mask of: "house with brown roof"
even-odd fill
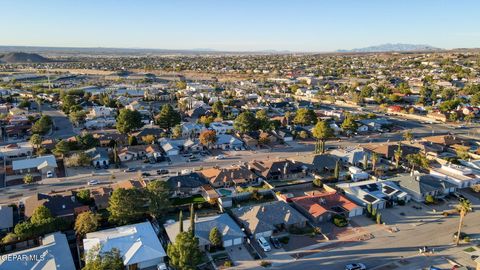
[[[457,144],[463,145],[466,144],[466,140],[465,140],[454,135],[436,135],[438,136],[434,136],[424,137],[423,140],[427,142],[444,146],[451,146]]]
[[[73,218],[74,214],[78,213],[83,211],[84,206],[76,200],[75,194],[72,192],[66,192],[68,193],[50,195],[50,194],[37,193],[37,194],[29,197],[24,201],[25,211],[25,215],[27,218],[31,217],[35,210],[40,206],[44,206],[48,208],[54,217]]]
[[[109,200],[111,195],[113,191],[113,189],[109,187],[102,187],[95,189],[91,190],[91,197],[93,198],[95,205],[98,210],[106,209],[109,205]]]
[[[341,215],[349,218],[362,215],[363,211],[363,207],[359,206],[341,194],[334,191],[314,191],[305,196],[290,198],[296,208],[303,213],[313,221],[318,223],[329,221],[336,215]]]
[[[304,164],[300,162],[296,162],[295,160],[288,160],[272,160],[262,161],[254,160],[248,164],[249,168],[255,172],[258,176],[266,180],[289,180],[301,178],[304,178],[307,174],[308,167]]]
[[[202,170],[199,172],[203,177],[209,181],[212,186],[217,188],[221,187],[242,186],[252,184],[256,184],[259,177],[246,166],[234,166],[236,167],[223,168],[215,167],[207,169]]]
[[[145,181],[141,180],[123,180],[125,181],[120,181],[113,185],[113,189],[115,190],[120,188],[127,189],[138,188],[142,188],[146,187],[146,185]]]
[[[395,152],[398,148],[398,144],[396,143],[381,143],[379,144],[372,144],[364,145],[363,148],[366,152],[375,153],[384,158],[391,160],[394,158]],[[417,153],[421,150],[420,149],[416,147],[404,144],[400,145],[403,155],[405,156],[409,154],[413,154]]]

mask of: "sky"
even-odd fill
[[[426,44],[446,49],[480,47],[480,1],[475,0],[284,0],[98,0],[0,0],[0,45],[79,47],[149,48],[162,49],[212,49],[226,51],[284,50],[310,52],[324,52],[390,43]]]

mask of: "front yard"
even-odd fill
[[[195,196],[183,198],[174,198],[172,201],[172,205],[179,206],[177,205],[194,204],[203,203],[207,201],[200,195],[195,195]]]

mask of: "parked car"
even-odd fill
[[[200,161],[199,160],[199,158],[194,156],[188,158],[188,162]]]
[[[366,266],[362,263],[351,263],[353,264],[348,264],[345,266],[345,270],[367,270]]]
[[[278,239],[276,238],[271,238],[270,240],[272,244],[276,249],[280,249],[282,246]]]
[[[258,244],[259,244],[264,251],[267,252],[271,251],[271,248],[267,241],[264,237],[259,237],[261,238],[257,239]]]
[[[87,185],[89,186],[98,185],[100,182],[97,180],[91,180],[89,181],[88,181]]]
[[[134,172],[137,170],[134,168],[128,168],[123,171],[125,172]]]
[[[225,159],[225,156],[223,155],[218,155],[214,158],[217,160],[220,160]]]
[[[170,172],[166,169],[159,169],[161,170],[157,170],[156,173],[159,175],[164,175],[169,173]]]
[[[53,178],[53,176],[54,176],[52,171],[47,171],[46,176],[48,178]]]
[[[151,174],[147,172],[143,172],[142,175],[142,176],[146,177],[151,176]]]

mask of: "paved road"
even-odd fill
[[[49,104],[43,103],[41,106],[42,113],[51,117],[53,121],[55,127],[52,134],[48,135],[47,137],[55,138],[57,139],[62,138],[66,138],[77,135],[74,129],[72,124],[69,119],[62,111],[52,108]]]

